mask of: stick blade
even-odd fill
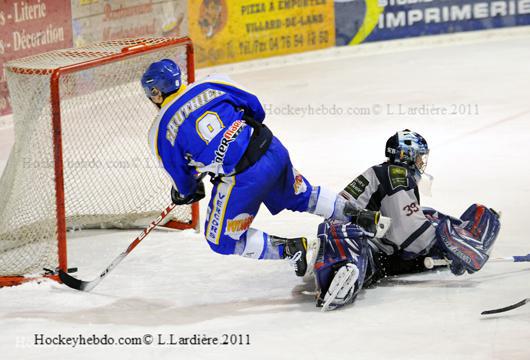
[[[64,284],[69,287],[76,290],[88,292],[91,291],[94,286],[91,286],[91,282],[89,281],[84,281],[77,279],[73,277],[67,273],[61,270],[59,270],[59,277],[63,283]]]
[[[487,315],[500,313],[512,310],[522,306],[530,302],[530,298],[521,301],[515,304],[501,308],[491,310],[487,310],[482,312],[481,315]]]

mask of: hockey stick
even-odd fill
[[[434,268],[436,266],[446,266],[451,264],[451,261],[447,259],[435,259],[427,256],[424,260],[424,264],[425,268],[430,269]],[[515,256],[503,257],[493,258],[488,261],[491,262],[530,262],[530,254],[523,256]]]
[[[105,276],[117,266],[140,242],[154,229],[163,221],[176,206],[175,204],[171,204],[152,222],[142,232],[128,247],[128,248],[112,261],[110,265],[96,278],[90,281],[85,281],[77,279],[62,270],[59,270],[59,277],[64,284],[71,288],[81,291],[89,292],[99,284]]]
[[[482,312],[481,315],[487,315],[500,313],[512,310],[522,306],[528,303],[530,303],[530,297],[512,305],[501,308],[491,310],[487,310]]]

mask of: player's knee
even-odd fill
[[[211,249],[215,252],[222,255],[231,255],[233,254],[233,250],[229,249],[231,248],[225,245],[227,244],[218,244],[212,243],[208,241],[208,243]]]
[[[215,242],[210,241],[207,237],[206,239],[208,244],[213,251],[219,254],[224,255],[233,255],[235,251],[235,241],[232,239],[225,236],[220,236],[218,240]]]

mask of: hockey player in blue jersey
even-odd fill
[[[392,219],[392,224],[384,236],[379,238],[369,231],[351,223],[324,222],[319,226],[318,235],[320,242],[319,254],[314,268],[319,294],[316,304],[326,310],[333,309],[352,302],[363,287],[384,276],[424,271],[423,261],[425,257],[444,258],[450,260],[450,269],[456,275],[476,272],[485,265],[500,229],[499,216],[495,211],[477,203],[469,207],[459,219],[441,213],[433,209],[420,206],[420,195],[418,184],[424,174],[429,151],[427,143],[422,136],[409,130],[398,132],[388,139],[384,150],[388,161],[370,168],[347,185],[341,194],[347,201],[344,212],[348,215],[358,214],[359,209],[370,209]]]
[[[150,65],[140,80],[148,98],[161,109],[149,133],[149,142],[153,153],[173,181],[172,198],[175,204],[191,204],[206,196],[201,174],[211,174],[213,187],[204,228],[206,240],[215,252],[226,255],[234,254],[256,259],[290,259],[298,276],[304,276],[307,266],[306,253],[307,241],[304,237],[289,239],[270,235],[250,226],[262,202],[274,215],[285,209],[316,214],[328,218],[344,218],[342,211],[345,200],[335,193],[322,187],[314,186],[293,167],[287,150],[263,123],[265,115],[262,105],[255,95],[223,76],[212,76],[187,86],[182,83],[180,69],[172,60],[164,59]]]

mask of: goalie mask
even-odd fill
[[[406,166],[423,174],[427,166],[429,150],[426,140],[420,135],[407,129],[398,132],[388,139],[385,148],[385,154],[390,162]]]

